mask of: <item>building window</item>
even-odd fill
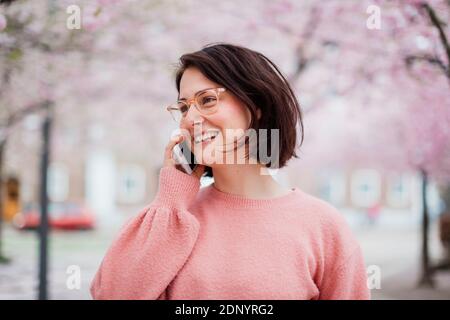
[[[146,186],[146,172],[141,166],[137,165],[123,165],[120,170],[119,179],[119,201],[123,203],[129,204],[133,204],[142,202],[145,198]]]
[[[375,170],[365,169],[355,170],[352,175],[351,190],[351,195],[352,203],[356,206],[367,208],[379,203],[380,199],[381,179],[379,173]]]
[[[387,189],[387,202],[391,207],[398,208],[406,207],[410,205],[411,189],[411,177],[405,174],[394,174],[389,175]]]
[[[321,175],[319,189],[319,194],[321,198],[335,206],[345,206],[346,187],[346,183],[345,174],[342,172],[326,172]]]
[[[66,201],[68,197],[69,193],[69,175],[67,167],[61,163],[53,163],[49,166],[48,177],[48,192],[50,201],[59,202]]]

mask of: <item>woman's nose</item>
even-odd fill
[[[185,120],[185,126],[186,124],[189,128],[193,128],[194,124],[198,122],[202,122],[203,120],[202,114],[200,113],[194,105],[190,105],[192,106],[189,108],[184,120]]]

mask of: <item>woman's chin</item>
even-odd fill
[[[217,162],[215,158],[211,155],[207,155],[203,154],[201,157],[197,157],[196,155],[196,159],[199,164],[207,166],[211,166],[215,164]]]

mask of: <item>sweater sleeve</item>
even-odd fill
[[[160,170],[159,181],[159,188],[154,200],[127,223],[121,230],[118,236],[109,248],[101,263],[99,268],[91,283],[90,290],[93,299],[165,299],[165,290],[169,284],[186,262],[196,242],[200,226],[197,220],[187,209],[199,190],[200,183],[198,178],[186,174],[173,167],[164,167]]]
[[[363,253],[359,244],[350,227],[344,217],[337,209],[326,203],[322,202],[316,213],[320,218],[320,230],[316,235],[320,250],[318,256],[318,266],[315,280],[319,291],[318,299],[323,300],[363,300],[370,299],[370,290],[367,285],[367,276]]]
[[[319,299],[324,300],[370,300],[370,291],[367,285],[367,279],[364,261],[361,249],[358,245],[346,260],[330,272],[325,275],[320,290],[320,295]]]

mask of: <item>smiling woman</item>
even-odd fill
[[[270,165],[262,163],[258,153],[246,150],[250,140],[226,134],[227,130],[240,131],[265,129],[279,131],[279,143],[274,151],[271,136],[265,139],[271,151],[279,154],[279,167],[284,167],[289,159],[296,156],[297,142],[304,140],[300,107],[288,83],[276,66],[262,54],[244,47],[227,44],[215,44],[181,57],[175,83],[179,93],[177,102],[168,108],[185,134],[171,140],[165,150],[164,166],[160,171],[158,192],[154,200],[126,224],[106,254],[91,285],[91,294],[96,299],[357,299],[370,299],[364,262],[360,247],[341,214],[332,206],[298,189],[279,185],[271,175],[261,173]],[[173,156],[173,148],[185,139],[199,163],[191,176],[179,170]],[[245,149],[245,158],[253,158],[254,162],[218,162],[210,151],[221,147],[226,153]],[[213,176],[214,183],[200,189],[200,178],[205,175]],[[297,126],[302,130],[298,139]],[[206,147],[197,149],[196,144]]]
[[[185,113],[180,127],[191,131],[194,117],[206,123],[201,126],[211,126],[215,124],[222,132],[223,137],[225,129],[260,130],[260,129],[275,130],[279,131],[279,140],[273,145],[270,135],[264,143],[270,154],[276,153],[279,158],[279,168],[284,167],[290,158],[297,157],[296,148],[303,142],[303,126],[300,106],[288,82],[273,62],[261,53],[238,46],[223,44],[208,46],[202,50],[192,53],[183,55],[180,59],[180,65],[175,79],[179,97],[189,96],[206,87],[222,87],[227,90],[221,97],[220,107],[216,107],[214,111],[210,113],[199,112],[200,116],[193,110],[191,114]],[[205,175],[213,177],[212,167],[208,166],[205,171]],[[253,153],[257,161],[259,152],[256,148]],[[256,135],[255,145],[259,145],[260,136]],[[300,139],[298,139],[297,124],[300,129]],[[226,145],[231,145],[234,141],[225,141]],[[272,151],[272,145],[277,146]]]

